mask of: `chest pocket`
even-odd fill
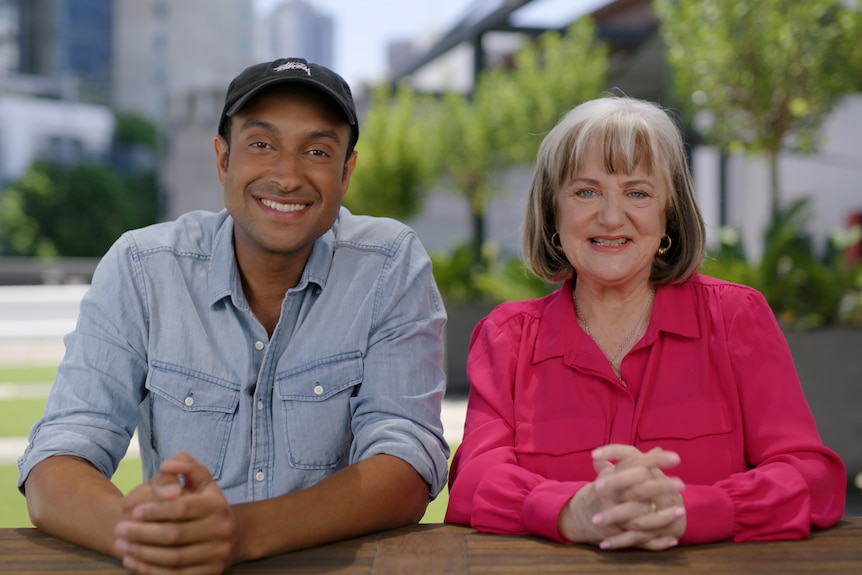
[[[744,460],[743,445],[738,442],[740,435],[733,433],[733,424],[728,414],[727,406],[721,401],[708,401],[704,399],[650,407],[644,410],[643,415],[637,426],[638,442],[642,452],[654,447],[660,447],[680,454],[681,463],[671,471],[688,483],[709,484],[745,469],[740,465]]]
[[[150,393],[150,428],[149,441],[161,460],[167,459],[184,450],[207,468],[216,480],[220,477],[232,424],[239,402],[240,390],[238,386],[226,381],[159,362],[153,362],[146,386]]]
[[[703,400],[669,405],[651,406],[645,410],[638,425],[638,434],[641,439],[646,440],[674,439],[687,440],[710,436],[728,434],[731,430],[731,424],[725,405],[719,400],[711,402]]]
[[[519,422],[515,429],[515,447],[519,463],[525,468],[548,478],[563,481],[577,480],[594,476],[591,455],[591,451],[597,447],[606,443],[608,434],[606,421],[596,419],[578,417],[577,419],[561,419],[546,421]]]
[[[291,466],[300,469],[334,469],[347,465],[352,440],[350,399],[356,386],[363,381],[363,363],[361,352],[353,352],[322,359],[313,364],[277,374],[275,382],[275,393],[283,409],[284,432]]]

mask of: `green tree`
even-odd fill
[[[154,223],[159,218],[160,202],[157,175],[155,169],[159,134],[154,124],[139,116],[122,114],[116,116],[112,145],[112,158],[118,169],[95,163],[66,165],[49,162],[37,162],[19,179],[9,184],[0,196],[0,254],[39,257],[99,257],[126,230]]]
[[[150,176],[139,174],[120,177],[105,167],[92,164],[68,166],[46,163],[35,163],[24,176],[6,188],[0,200],[0,230],[9,255],[37,257],[99,257],[126,230],[155,222],[156,204],[145,195],[154,191],[154,182],[148,180]]]
[[[157,126],[147,119],[134,114],[117,114],[116,119],[113,137],[114,146],[119,147],[141,145],[154,152],[158,150],[159,135]]]
[[[654,7],[661,21],[661,32],[668,49],[668,59],[674,71],[675,87],[681,101],[692,116],[702,111],[712,117],[703,136],[724,150],[766,154],[769,168],[771,212],[774,220],[780,212],[780,185],[778,173],[778,155],[784,146],[803,152],[815,151],[821,125],[842,95],[859,90],[862,73],[862,52],[857,45],[862,29],[862,14],[858,0],[655,0]]]
[[[350,190],[344,200],[345,205],[356,213],[399,218],[409,218],[421,209],[425,192],[432,183],[436,152],[433,146],[433,139],[428,137],[427,115],[423,112],[428,105],[428,98],[419,96],[404,84],[399,85],[392,96],[386,84],[378,87],[372,95],[370,106],[363,122],[362,135],[357,145],[358,161],[351,180]]]

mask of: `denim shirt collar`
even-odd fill
[[[234,220],[227,214],[216,234],[208,277],[208,290],[209,302],[211,306],[225,297],[230,297],[235,307],[248,312],[249,306],[244,294],[236,258],[233,240]],[[329,276],[336,243],[336,233],[339,223],[337,218],[335,224],[315,241],[311,253],[298,283],[292,290],[299,291],[306,289],[311,284],[316,284],[322,291]]]

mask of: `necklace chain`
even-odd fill
[[[649,298],[636,323],[612,358],[607,358],[612,368],[619,376],[621,371],[617,366],[617,360],[630,343],[632,339],[639,331],[651,307],[656,291],[653,287]],[[585,333],[594,341],[596,340],[592,333],[588,323],[579,306],[575,294],[574,286],[572,289],[572,299],[575,309],[577,319],[583,324]]]

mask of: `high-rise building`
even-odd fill
[[[189,94],[217,90],[223,94],[230,79],[254,61],[252,0],[115,0],[115,27],[113,105],[120,110],[136,112],[156,120],[170,121],[187,116],[187,106],[182,102]]]
[[[162,137],[159,172],[167,203],[164,216],[169,219],[192,209],[220,210],[223,206],[221,187],[217,177],[212,143],[228,83],[245,67],[255,62],[253,0],[116,0],[114,34],[115,39],[113,105],[118,111],[135,113],[151,119],[159,126]]]
[[[0,74],[6,73],[17,70],[19,63],[18,32],[19,27],[18,14],[18,0],[0,0]]]
[[[18,2],[17,6],[20,11],[19,50],[19,69],[21,73],[48,77],[63,81],[73,78],[77,85],[77,100],[105,105],[110,101],[112,64],[111,60],[113,44],[112,27],[114,0],[27,0]]]
[[[262,60],[272,60],[283,57],[299,57],[329,67],[333,67],[333,21],[331,17],[321,12],[305,0],[291,0],[278,5],[264,20],[259,51]]]

